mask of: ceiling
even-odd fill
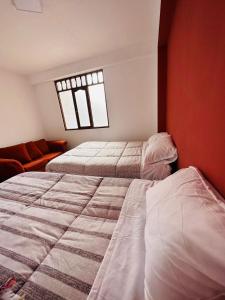
[[[134,45],[147,43],[151,49],[157,42],[158,30],[158,24],[153,24],[156,18],[160,4],[160,0],[42,0],[43,6],[43,13],[31,13],[16,10],[10,0],[0,0],[0,68],[8,69],[22,74],[29,75],[57,67],[68,63],[75,62],[128,47]]]

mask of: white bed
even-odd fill
[[[17,284],[12,288],[17,295],[25,295],[25,300],[146,300],[223,300],[225,295],[225,263],[224,259],[225,247],[225,206],[224,201],[207,182],[195,168],[191,167],[179,171],[164,180],[156,182],[146,180],[96,177],[50,173],[22,173],[0,184],[0,287],[9,278],[15,277]]]
[[[159,180],[164,178],[171,174],[171,168],[170,163],[177,159],[176,149],[172,143],[171,138],[168,134],[164,133],[155,135],[157,138],[157,144],[155,140],[146,142],[138,141],[129,142],[125,141],[119,142],[99,142],[95,141],[91,142],[86,142],[81,144],[75,148],[52,160],[46,165],[46,171],[51,172],[56,172],[85,175],[110,177],[131,178],[139,178],[153,180]],[[151,152],[148,156],[152,159],[146,159],[146,154],[150,148]]]

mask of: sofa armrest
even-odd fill
[[[51,152],[65,152],[67,149],[67,141],[63,140],[57,140],[53,141],[47,141],[48,146]]]
[[[1,182],[8,179],[9,178],[25,171],[22,165],[19,161],[12,159],[1,159],[0,157],[0,182]]]

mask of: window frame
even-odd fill
[[[72,87],[71,82],[72,79],[76,80],[77,77],[80,77],[80,80],[84,75],[87,83],[87,78],[86,76],[94,73],[98,74],[98,72],[102,72],[103,75],[103,69],[97,69],[99,70],[95,70],[88,72],[79,74],[72,76],[67,77],[58,79],[54,81],[56,91],[59,103],[61,113],[63,121],[65,131],[77,130],[90,129],[96,129],[109,128],[109,120],[108,109],[106,93],[105,91],[104,76],[103,77],[103,81],[101,82],[94,83],[90,84],[86,84],[84,87],[82,84],[78,87]],[[89,93],[88,88],[89,86],[100,85],[98,84],[103,84],[103,86],[105,97],[106,112],[108,125],[104,126],[95,127],[93,121],[91,102]],[[72,96],[73,100],[75,115],[76,115],[78,128],[72,128],[68,129],[66,126],[66,123],[64,114],[62,104],[61,105],[60,93],[66,91],[71,91]],[[75,92],[79,90],[84,90],[86,94],[88,113],[90,122],[90,126],[80,126],[80,119],[77,105],[75,96]],[[66,83],[66,89],[61,89],[59,92],[57,85],[58,82],[61,82],[65,81],[70,80],[70,82],[71,88],[68,88]]]

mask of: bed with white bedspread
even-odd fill
[[[59,172],[73,174],[110,177],[131,178],[139,178],[153,180],[161,180],[171,174],[171,168],[170,163],[177,159],[176,147],[172,144],[171,137],[166,133],[161,133],[153,136],[146,142],[139,141],[127,142],[86,142],[81,144],[75,148],[50,161],[46,166],[46,171],[51,172]]]
[[[24,300],[122,300],[165,300],[207,300],[211,299],[223,300],[225,295],[225,265],[224,261],[225,245],[225,201],[208,183],[195,168],[189,168],[178,171],[164,180],[156,182],[147,180],[67,175],[56,173],[25,173],[14,177],[0,184],[0,285],[14,276],[18,283],[13,287],[16,294],[25,296]]]
[[[15,277],[17,283],[13,290],[20,295],[25,295],[25,299],[40,300],[50,299],[63,300],[78,300],[87,299],[99,268],[106,252],[119,216],[121,208],[126,197],[130,197],[129,188],[133,186],[132,190],[133,198],[143,196],[147,189],[135,187],[135,183],[130,179],[94,177],[35,172],[20,174],[0,184],[0,286],[10,278]],[[145,181],[145,187],[152,186],[155,182]]]

